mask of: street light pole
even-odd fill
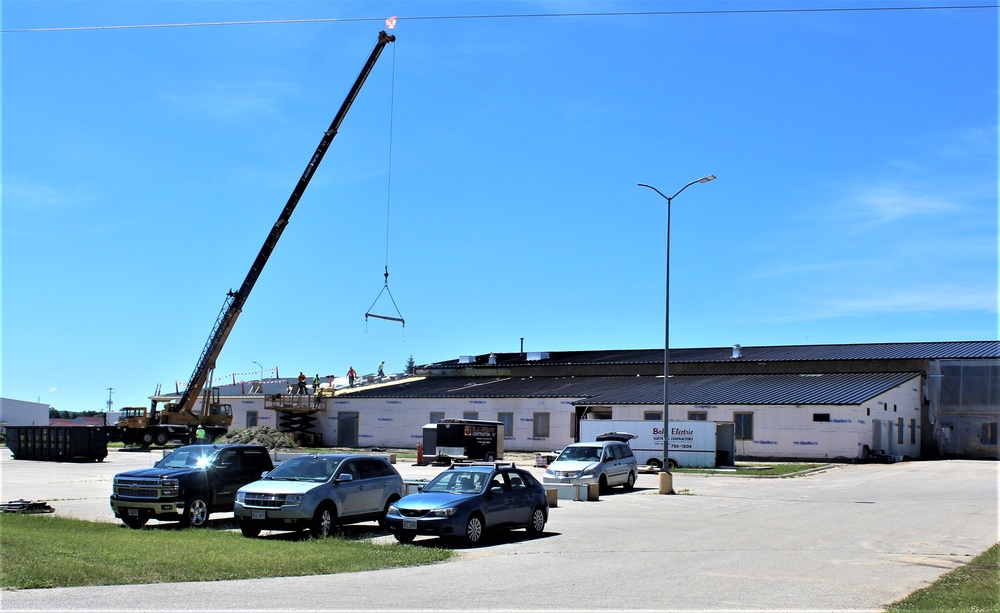
[[[263,393],[263,386],[262,388],[263,382],[262,383],[263,374],[263,369],[262,365],[258,362],[256,361],[252,361],[252,363],[256,364],[260,368],[259,387],[260,393]]]
[[[685,185],[671,196],[666,196],[656,188],[647,184],[638,184],[638,186],[648,188],[654,191],[667,201],[666,244],[666,286],[665,325],[663,393],[663,465],[660,473],[659,490],[660,494],[669,494],[673,493],[669,459],[669,318],[670,296],[670,229],[671,207],[672,200],[687,188],[697,183],[706,183],[716,179],[715,175],[707,175]]]

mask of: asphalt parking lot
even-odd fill
[[[0,609],[7,611],[181,610],[282,611],[357,610],[877,610],[965,563],[998,541],[998,481],[1000,466],[997,462],[940,461],[838,466],[795,478],[767,479],[675,474],[675,496],[658,495],[656,475],[641,475],[634,491],[603,496],[597,501],[559,500],[541,539],[526,539],[521,531],[489,540],[483,547],[462,548],[454,561],[430,566],[334,575],[238,581],[7,591],[0,592]],[[6,451],[0,453],[0,499],[46,500],[60,516],[115,522],[107,503],[112,475],[123,470],[151,465],[161,454],[111,451],[105,462],[81,464],[13,461]],[[405,479],[430,478],[442,468],[396,464]],[[213,515],[215,527],[231,527],[231,515]],[[383,535],[374,538],[396,547],[391,536]]]

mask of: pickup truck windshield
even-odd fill
[[[195,468],[208,466],[214,458],[216,451],[209,447],[192,446],[176,449],[154,465],[158,468]]]

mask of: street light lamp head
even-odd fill
[[[716,179],[716,176],[712,174],[705,176],[698,180],[699,183],[706,183]]]

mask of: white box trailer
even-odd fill
[[[687,421],[670,421],[669,458],[672,467],[711,467],[732,465],[735,457],[735,425],[731,422]],[[633,433],[638,437],[628,442],[640,465],[662,466],[663,450],[663,422],[644,420],[604,420],[584,419],[580,422],[580,441],[591,441],[601,434],[612,431]]]

